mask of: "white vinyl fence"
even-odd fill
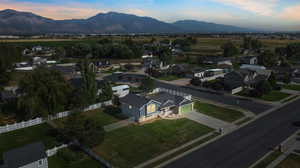
[[[50,157],[54,155],[61,149],[65,148],[69,146],[68,144],[63,144],[60,146],[56,147],[56,146],[53,148],[46,151],[47,157]]]
[[[16,130],[32,126],[41,124],[47,121],[41,118],[36,118],[31,120],[30,120],[12,124],[4,126],[0,126],[0,134]],[[88,111],[98,109],[102,107],[103,106],[112,105],[112,100],[108,101],[91,105],[85,109],[84,110],[84,111]],[[66,112],[62,112],[55,114],[57,115],[52,116],[48,116],[48,120],[52,120],[67,117],[72,112],[68,111],[64,111]]]

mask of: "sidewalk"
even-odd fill
[[[146,166],[156,162],[167,157],[172,154],[177,152],[178,151],[187,147],[190,145],[191,145],[208,137],[214,134],[214,132],[210,132],[212,133],[209,133],[200,137],[185,144],[179,147],[166,152],[156,157],[145,162],[134,167],[135,168],[142,168]]]
[[[186,119],[187,118],[194,121],[212,128],[217,129],[215,130],[223,129],[224,133],[226,133],[230,131],[231,130],[236,129],[234,128],[238,127],[233,124],[217,119],[203,114],[198,112],[193,112],[195,111],[187,113],[185,115]]]
[[[293,90],[283,89],[282,88],[281,92],[294,95],[300,95],[300,91]]]

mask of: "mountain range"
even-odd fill
[[[92,17],[85,19],[59,20],[56,20],[44,17],[28,12],[23,12],[8,9],[0,11],[0,34],[4,35],[13,34],[20,34],[24,35],[29,34],[48,34],[53,33],[82,34],[90,34],[113,33],[117,34],[134,33],[215,33],[248,32],[254,32],[255,30],[233,26],[205,22],[192,20],[184,20],[173,23],[166,23],[150,17],[142,17],[134,15],[114,12],[100,13]]]

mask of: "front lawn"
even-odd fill
[[[180,146],[194,139],[213,131],[214,130],[210,128],[187,119],[181,119],[177,120],[160,120],[152,123],[141,125],[132,125],[107,133],[104,140],[100,145],[96,146],[93,150],[101,156],[107,160],[115,166],[120,167],[133,167],[141,163],[160,155],[165,152]]]
[[[172,81],[180,79],[180,78],[174,75],[166,75],[168,76],[163,76],[158,78],[159,80]]]
[[[69,152],[73,154],[73,155],[77,155],[79,154],[81,155],[80,159],[77,160],[70,163],[69,163],[57,154],[48,158],[48,164],[49,168],[101,168],[101,164],[91,158],[85,154],[79,151],[72,151],[71,149],[67,148],[64,149],[61,149]],[[75,153],[76,152],[78,153]]]
[[[232,122],[237,120],[243,117],[244,117],[244,114],[242,112],[230,109],[225,109],[227,108],[217,106],[215,105],[204,103],[198,102],[200,101],[195,101],[194,106],[195,110],[196,108],[197,112],[199,112],[212,117],[229,122]]]
[[[61,144],[62,143],[57,142],[56,138],[50,134],[51,127],[46,124],[42,124],[40,125],[34,126],[9,132],[8,133],[0,134],[0,158],[2,157],[2,153],[15,148],[21,147],[28,144],[36,142],[41,141],[45,144],[46,148],[47,149],[52,148]]]
[[[258,98],[266,101],[279,101],[283,99],[288,97],[289,96],[291,95],[289,94],[278,91],[271,91],[270,93],[266,94],[265,94],[261,97]]]
[[[299,155],[291,154],[289,155],[288,156],[288,157],[279,164],[276,168],[299,168],[300,166],[300,157]]]
[[[300,91],[300,85],[286,84],[282,86],[284,87],[282,88],[289,90],[293,90]]]

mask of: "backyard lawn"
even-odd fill
[[[276,168],[299,168],[300,166],[300,157],[299,155],[291,154],[288,157],[280,163]]]
[[[42,124],[40,125],[34,126],[14,131],[2,134],[0,134],[0,157],[2,157],[2,153],[15,148],[24,146],[25,145],[39,141],[42,141],[45,145],[47,150],[48,149],[58,145],[62,144],[58,142],[57,141],[54,136],[50,136],[48,132],[52,129],[46,124]]]
[[[212,117],[229,122],[232,122],[237,120],[243,117],[244,117],[244,114],[242,112],[230,109],[228,109],[221,107],[216,106],[211,104],[203,103],[202,103],[198,101],[193,101],[195,102],[194,107],[197,111],[198,112],[199,112]]]
[[[283,85],[284,90],[285,89],[292,90],[300,91],[300,85],[287,84]]]
[[[278,91],[271,91],[270,93],[266,94],[265,93],[262,97],[258,98],[266,101],[279,101],[283,99],[288,97],[289,96],[291,95],[289,94]]]
[[[156,121],[152,123],[141,125],[132,125],[107,133],[104,140],[101,144],[97,146],[93,149],[94,151],[117,167],[133,167],[143,162],[153,158],[165,152],[180,146],[194,139],[213,131],[213,129],[207,127],[187,119],[180,119],[178,120],[162,120]]]
[[[126,118],[120,114],[113,114],[113,111],[112,113],[106,112],[105,113],[103,109],[99,109],[95,110],[89,111],[83,113],[86,117],[96,121],[99,125],[103,126],[117,122]]]
[[[88,156],[81,152],[80,153],[82,155],[81,159],[71,163],[69,163],[57,154],[48,158],[48,164],[49,168],[101,168],[101,164],[96,161],[92,159]],[[67,150],[74,153],[73,151],[67,148],[61,150]],[[78,153],[80,152],[79,151],[75,151]]]
[[[125,117],[120,114],[115,114],[107,112],[104,112],[103,109],[97,109],[95,110],[87,111],[82,113],[83,115],[92,120],[95,120],[98,125],[103,126],[111,124],[119,121],[125,119]],[[62,122],[68,118],[66,116],[65,118],[59,119],[54,121],[56,124],[62,126]]]

